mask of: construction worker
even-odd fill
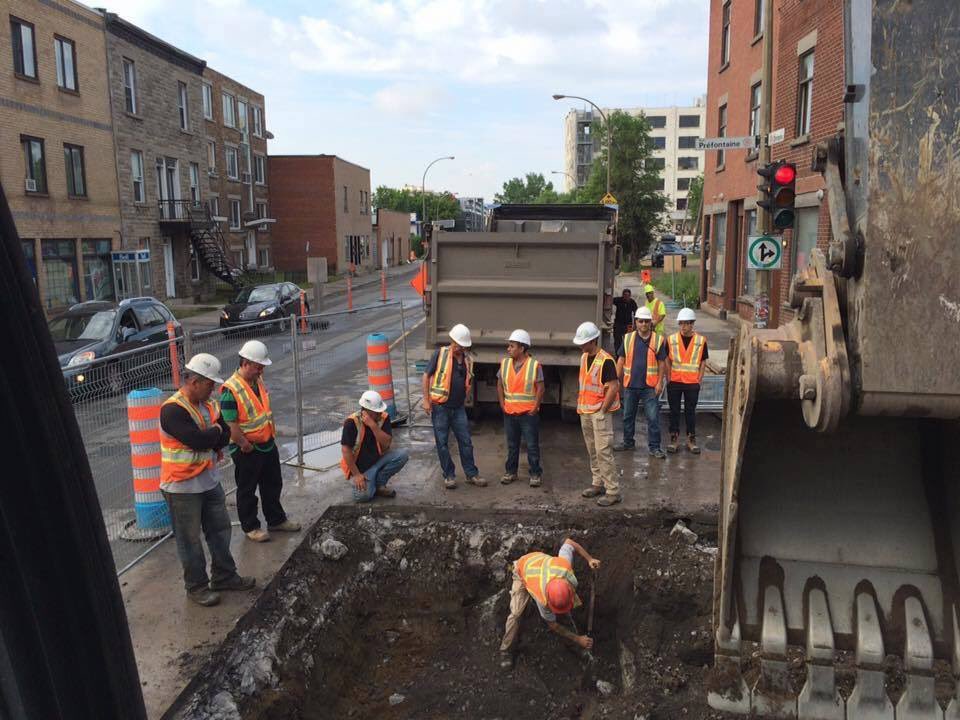
[[[242,529],[247,538],[255,542],[264,542],[270,539],[268,530],[262,529],[258,515],[257,489],[267,525],[270,531],[295,532],[301,529],[300,524],[289,520],[281,504],[282,480],[281,465],[275,439],[275,429],[268,391],[263,381],[264,368],[271,364],[266,346],[258,340],[250,340],[240,348],[238,369],[223,385],[220,400],[221,412],[231,431],[231,441],[228,450],[233,459],[237,494],[237,510]]]
[[[636,301],[632,299],[632,291],[628,288],[624,288],[621,297],[612,299],[615,308],[614,327],[614,351],[616,351],[620,346],[626,333],[633,330],[633,322],[634,316],[638,308]]]
[[[230,437],[230,429],[221,416],[218,403],[210,398],[215,386],[221,384],[219,359],[203,352],[191,358],[185,367],[180,388],[162,405],[160,416],[161,478],[160,489],[169,509],[187,594],[191,600],[202,606],[213,606],[220,602],[219,590],[249,590],[255,586],[255,578],[239,576],[230,549],[231,521],[226,508],[224,491],[217,477],[215,465]],[[205,536],[211,557],[211,571],[209,576],[200,532]]]
[[[679,446],[680,418],[681,399],[683,401],[687,439],[687,448],[691,453],[700,454],[700,449],[696,442],[696,408],[708,353],[706,337],[694,332],[695,314],[692,309],[684,308],[679,311],[677,318],[680,330],[668,338],[668,354],[669,382],[667,386],[667,392],[669,407],[669,423],[670,441],[666,449],[672,453],[677,453]]]
[[[601,331],[593,322],[584,322],[577,329],[573,342],[582,348],[579,376],[579,390],[577,410],[580,417],[582,433],[590,460],[592,485],[581,493],[584,498],[596,498],[599,506],[610,506],[620,502],[621,498],[613,455],[613,426],[612,413],[620,408],[619,385],[615,361],[612,356],[600,347]]]
[[[599,569],[601,561],[593,557],[579,544],[570,538],[565,538],[557,557],[540,552],[533,552],[522,556],[513,563],[510,608],[500,649],[501,666],[506,669],[512,666],[511,649],[516,639],[522,615],[530,599],[534,600],[540,615],[547,624],[550,630],[586,649],[592,648],[593,640],[586,635],[579,635],[560,625],[556,616],[568,614],[575,606],[582,604],[576,594],[577,579],[573,571],[574,551],[586,561],[592,570]]]
[[[623,392],[623,442],[614,446],[614,451],[630,451],[634,449],[635,423],[638,406],[642,401],[647,425],[648,452],[651,456],[662,459],[666,457],[661,447],[661,436],[659,423],[660,397],[667,378],[667,345],[664,337],[652,331],[652,318],[650,310],[645,306],[637,310],[635,318],[637,330],[626,335],[623,344],[617,349],[617,372]]]
[[[387,487],[390,478],[399,472],[409,460],[409,452],[405,449],[392,449],[392,429],[386,404],[378,392],[369,390],[361,395],[359,402],[360,409],[352,414],[344,421],[341,439],[341,468],[352,484],[354,502],[368,502],[376,496],[391,498],[396,497],[396,490]]]
[[[665,337],[664,321],[666,316],[666,310],[663,301],[655,297],[655,287],[651,284],[646,284],[644,288],[646,299],[646,307],[651,311],[653,330],[662,337]]]
[[[540,463],[539,428],[539,414],[544,392],[543,370],[539,362],[530,355],[531,338],[527,330],[517,329],[511,333],[507,346],[508,357],[502,360],[497,376],[497,392],[504,420],[504,427],[508,448],[505,470],[500,482],[507,485],[518,479],[519,455],[522,437],[527,446],[527,453],[530,487],[539,487],[542,483],[542,469]]]
[[[422,380],[423,406],[426,413],[431,416],[438,456],[446,489],[456,488],[455,467],[448,448],[449,434],[452,429],[456,438],[463,471],[468,483],[481,487],[488,483],[480,477],[475,463],[469,425],[464,406],[467,396],[472,391],[473,373],[473,363],[466,351],[473,345],[469,329],[464,324],[456,324],[449,332],[451,343],[435,350]]]

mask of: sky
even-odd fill
[[[262,0],[121,0],[114,6],[105,1],[106,8],[180,48],[207,61],[209,66],[265,95],[267,129],[276,137],[269,144],[270,154],[334,154],[371,170],[371,186],[420,185],[425,167],[436,157],[454,155],[455,160],[437,162],[428,173],[426,187],[491,200],[507,179],[540,171],[562,189],[564,178],[549,172],[563,169],[563,117],[582,102],[552,99],[552,93],[582,95],[603,107],[687,105],[706,91],[708,0]]]

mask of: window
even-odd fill
[[[724,4],[722,10],[721,43],[721,66],[728,65],[730,58],[730,24],[731,4],[730,0],[727,0]]]
[[[268,248],[258,248],[258,265],[265,268],[269,267],[270,263],[269,250]]]
[[[210,196],[207,201],[208,209],[211,217],[219,217],[219,200],[217,196]]]
[[[112,270],[111,243],[110,239],[101,239],[89,240],[85,239],[81,241],[83,268],[83,279],[86,300],[108,300],[113,299],[115,294]]]
[[[726,235],[726,213],[713,215],[714,237],[714,241],[711,248],[711,288],[722,292],[724,288],[725,241]]]
[[[164,318],[156,311],[152,305],[146,304],[138,304],[133,307],[134,313],[140,325],[141,329],[145,329],[151,327],[155,327],[164,325]]]
[[[749,296],[755,296],[756,292],[756,270],[748,268],[744,270],[742,294]],[[757,217],[757,210],[752,210],[745,213],[745,247],[749,248],[749,238],[756,235]]]
[[[236,230],[241,228],[241,204],[239,199],[229,199],[230,211],[230,216],[229,221],[231,230]]]
[[[697,136],[680,136],[678,139],[678,149],[695,149],[696,147]]]
[[[819,215],[819,207],[798,208],[793,231],[793,273],[796,274],[810,265],[812,260],[812,253],[817,243],[817,231]]]
[[[659,157],[655,157],[653,158],[648,158],[645,162],[645,168],[649,170],[651,169],[656,170],[663,170],[665,167],[665,158]]]
[[[661,150],[665,149],[666,145],[666,137],[660,136],[662,137],[653,137],[651,138],[654,150]]]
[[[64,143],[64,159],[65,165],[68,195],[75,197],[86,197],[86,192],[84,159],[84,151],[82,147]]]
[[[225,147],[226,161],[226,169],[227,177],[234,180],[238,179],[238,157],[237,148],[229,146]]]
[[[227,93],[222,93],[223,124],[228,127],[236,127],[234,97]]]
[[[247,133],[248,123],[247,102],[240,100],[237,103],[237,115],[239,123],[238,127],[241,133]]]
[[[44,142],[42,139],[25,136],[21,136],[21,141],[24,153],[25,169],[25,188],[28,193],[47,194]]]
[[[263,129],[262,109],[256,106],[252,106],[253,129],[252,130],[253,134],[258,137],[262,137]]]
[[[41,239],[42,259],[46,277],[46,304],[48,309],[71,305],[79,302],[79,293],[76,250],[75,240],[70,239]]]
[[[63,37],[55,36],[55,50],[57,77],[58,86],[63,89],[74,91],[78,91],[78,83],[75,45],[73,41]]]
[[[211,85],[204,83],[202,85],[202,106],[204,119],[213,120],[212,99],[213,90]]]
[[[14,66],[14,70],[17,75],[28,78],[37,79],[37,62],[34,29],[33,25],[24,21],[11,17],[10,21]]]
[[[37,286],[37,272],[35,250],[35,242],[31,239],[22,239],[21,243],[28,268],[31,274],[35,287]]]
[[[256,204],[256,210],[257,218],[267,218],[267,203],[259,200]]]
[[[255,182],[262,185],[266,183],[265,161],[265,157],[261,155],[256,155],[254,158],[254,162]]]
[[[750,92],[749,132],[749,134],[755,136],[760,134],[760,117],[761,95],[761,84],[757,83],[751,87]]]
[[[137,114],[136,79],[136,71],[134,61],[123,57],[122,65],[123,73],[125,108],[126,112],[133,114]]]
[[[349,212],[348,205],[348,188],[345,184],[343,187],[343,212],[345,213]]]
[[[719,107],[718,116],[718,137],[726,137],[727,123],[727,105],[723,105]],[[718,150],[716,163],[718,169],[724,166],[725,154],[723,150]]]
[[[200,193],[200,181],[199,164],[190,162],[189,167],[190,191],[190,197],[192,205],[196,207],[200,205],[201,198]]]
[[[682,157],[678,157],[678,170],[699,170],[699,157]]]
[[[765,0],[755,0],[754,29],[754,37],[759,36],[763,31],[764,27],[763,9]]]
[[[143,155],[141,151],[131,151],[131,173],[133,189],[133,196],[134,202],[139,203],[145,202],[144,169]]]
[[[691,178],[687,177],[682,178],[677,178],[677,190],[682,191],[689,190]]]
[[[700,127],[700,115],[680,115],[678,124],[680,128],[696,128]]]
[[[653,189],[661,192],[665,190],[665,181],[661,176],[653,185]]]
[[[687,208],[687,198],[678,198],[676,201],[676,210],[681,211],[685,211]]]
[[[151,288],[152,280],[152,260],[148,260],[146,263],[138,263],[141,271],[141,286],[143,289],[147,289]],[[140,240],[140,249],[151,250],[151,241],[149,237],[142,237]]]
[[[191,281],[198,282],[201,278],[201,273],[199,256],[195,249],[194,250],[191,245]]]
[[[216,175],[216,143],[212,140],[207,140],[207,150],[208,174],[212,175]]]
[[[814,62],[814,52],[812,50],[800,57],[799,80],[797,108],[797,129],[796,133],[798,137],[809,134],[811,129]]]
[[[178,103],[179,121],[181,130],[188,130],[189,126],[188,92],[186,83],[182,82],[178,82]]]
[[[655,129],[660,129],[666,127],[666,116],[647,116],[646,118],[650,128]]]

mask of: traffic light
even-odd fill
[[[757,186],[762,191],[764,196],[757,204],[771,214],[771,222],[773,230],[783,230],[793,226],[795,217],[796,177],[796,168],[794,164],[781,161],[777,161],[769,164],[757,171],[764,180],[763,184]]]

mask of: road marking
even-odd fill
[[[421,325],[425,322],[426,317],[423,317],[414,325],[396,340],[389,345],[389,349],[391,349],[400,342],[408,336]]]

